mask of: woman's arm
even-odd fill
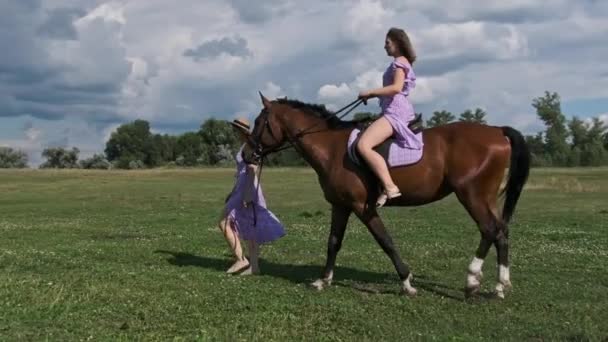
[[[398,93],[403,89],[403,85],[405,80],[405,71],[401,68],[396,68],[392,84],[384,87],[360,92],[358,98],[366,100],[370,98],[381,96],[392,96]]]

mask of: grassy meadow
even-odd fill
[[[608,169],[534,169],[518,206],[511,228],[511,276],[514,288],[503,301],[484,295],[465,302],[463,292],[465,272],[480,239],[477,228],[453,195],[432,205],[412,208],[385,208],[380,211],[401,255],[411,265],[418,294],[417,298],[398,296],[398,280],[390,261],[356,217],[352,216],[336,266],[334,285],[319,293],[306,285],[318,277],[325,260],[330,213],[312,169],[267,168],[261,181],[270,209],[286,224],[287,236],[262,248],[261,276],[232,276],[224,273],[231,261],[227,246],[216,225],[227,191],[231,190],[234,170],[218,169],[124,171],[40,170],[0,171],[0,341],[99,341],[306,340],[310,341],[419,340],[607,341],[608,333]],[[489,295],[496,281],[495,253],[493,248],[484,265],[483,292]]]

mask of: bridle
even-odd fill
[[[286,146],[277,138],[272,129],[269,118],[270,112],[265,108],[261,113],[263,116],[263,123],[262,128],[258,130],[257,135],[251,135],[249,138],[249,143],[253,148],[254,152],[253,153],[254,160],[259,163],[262,162],[263,158],[272,153],[273,153],[289,148],[294,144],[289,141],[290,145]],[[275,142],[273,145],[265,147],[263,145],[261,142],[264,130],[267,130],[270,135]]]

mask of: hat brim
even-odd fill
[[[239,129],[245,133],[249,134],[250,130],[249,126],[247,126],[244,124],[240,122],[236,121],[232,121],[231,124],[234,127],[238,129]]]

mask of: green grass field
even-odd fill
[[[234,171],[223,169],[195,170],[110,171],[0,171],[0,340],[113,340],[341,340],[462,340],[607,341],[608,337],[608,171],[604,169],[534,169],[511,226],[511,275],[514,288],[503,301],[485,297],[465,302],[463,292],[465,272],[479,241],[478,230],[453,195],[433,205],[414,208],[384,208],[381,213],[403,258],[411,265],[419,293],[416,299],[398,296],[398,279],[389,260],[360,222],[352,216],[337,263],[334,285],[321,293],[306,286],[319,275],[324,262],[329,225],[329,206],[323,198],[314,173],[309,169],[266,169],[262,181],[269,207],[286,224],[287,236],[262,248],[262,276],[231,276],[224,273],[230,262],[227,246],[216,225],[226,193],[231,189]],[[491,293],[496,281],[495,250],[491,251],[484,266],[483,292]]]

